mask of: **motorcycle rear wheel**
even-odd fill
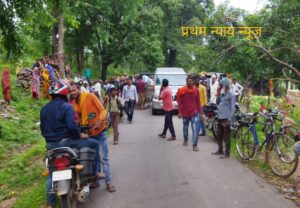
[[[60,197],[61,207],[62,208],[77,208],[78,202],[77,204],[77,199],[73,197],[73,198],[69,195],[71,194],[65,194],[67,195],[63,195]]]
[[[69,192],[67,194],[63,195],[60,196],[61,208],[77,208],[78,206],[78,202],[76,194],[74,193],[75,185],[76,181],[75,183],[75,178],[72,178],[71,185]]]
[[[212,127],[213,138],[212,136],[213,141],[217,142],[218,140],[217,135],[218,137],[218,121],[216,118],[213,122]]]

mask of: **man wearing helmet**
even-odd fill
[[[70,94],[71,92],[71,98],[76,102],[73,102],[73,106],[74,110],[78,113],[79,117],[79,121],[81,125],[88,125],[89,127],[88,133],[90,138],[93,138],[99,142],[100,148],[101,161],[102,163],[105,175],[105,181],[109,192],[117,191],[112,183],[112,178],[110,168],[110,164],[108,150],[106,126],[106,112],[103,106],[97,97],[93,93],[81,92],[80,87],[77,83],[71,83]],[[95,188],[99,186],[99,182],[96,184],[92,184]],[[96,170],[100,170],[100,166],[98,166]]]
[[[79,149],[85,147],[93,148],[96,152],[96,163],[99,164],[100,163],[99,150],[99,143],[95,140],[89,139],[87,134],[80,133],[80,130],[74,119],[74,111],[72,107],[68,102],[67,96],[69,92],[68,88],[69,88],[67,81],[63,80],[58,80],[53,82],[49,89],[49,93],[52,98],[52,100],[41,109],[40,116],[40,126],[42,134],[46,141],[46,145],[47,151],[59,147],[66,146]],[[55,200],[55,195],[51,193],[52,183],[52,177],[50,174],[47,179],[47,207],[49,208],[54,206]],[[97,174],[95,168],[96,177],[101,179],[100,170]]]

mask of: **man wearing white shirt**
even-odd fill
[[[132,124],[132,120],[134,111],[135,103],[138,102],[138,98],[136,86],[132,85],[132,80],[130,77],[127,81],[127,85],[123,87],[122,95],[122,99],[125,100],[125,111],[127,115],[129,123]]]
[[[93,93],[99,98],[102,103],[103,103],[103,101],[101,91],[101,85],[100,81],[96,81],[92,88],[93,88]]]
[[[238,83],[237,83],[235,79],[234,79],[232,84],[231,86],[231,90],[234,95],[235,95],[236,99],[237,102],[239,100],[239,96],[242,94],[244,87]]]
[[[217,90],[219,87],[219,83],[216,75],[212,75],[211,80],[212,78],[212,82],[210,90],[210,98],[209,102],[212,103],[216,104],[216,98]]]

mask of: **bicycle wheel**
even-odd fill
[[[298,157],[293,147],[295,142],[292,138],[285,134],[277,134],[268,142],[267,149],[267,161],[269,164],[274,174],[280,177],[281,177],[285,178],[290,176],[296,171],[298,164]]]
[[[242,159],[248,160],[249,159],[253,157],[255,153],[255,142],[252,134],[249,127],[247,126],[239,126],[235,133],[235,143],[237,151]]]
[[[218,134],[218,119],[216,119],[213,121],[212,128],[213,138],[212,138],[216,143],[218,140],[217,136]]]

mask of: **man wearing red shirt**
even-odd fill
[[[173,124],[172,120],[173,114],[173,110],[174,108],[172,96],[172,91],[170,87],[168,87],[168,81],[167,79],[163,79],[162,84],[160,91],[160,94],[159,99],[162,100],[163,106],[164,112],[165,110],[165,118],[164,129],[162,133],[162,134],[159,135],[159,137],[164,138],[166,138],[166,135],[168,128],[171,134],[171,137],[167,139],[167,141],[171,141],[176,140],[176,138]]]
[[[146,84],[140,75],[139,78],[136,84],[137,86],[137,91],[139,99],[138,105],[138,109],[142,110],[145,109],[145,96]]]
[[[186,86],[183,87],[179,89],[176,95],[178,104],[178,116],[179,118],[183,118],[183,128],[184,140],[183,145],[187,147],[189,122],[191,121],[192,130],[193,134],[192,136],[193,146],[193,150],[195,151],[199,151],[198,146],[197,148],[199,131],[199,126],[201,111],[201,105],[199,95],[199,91],[193,84],[193,79],[189,76],[186,80]]]

